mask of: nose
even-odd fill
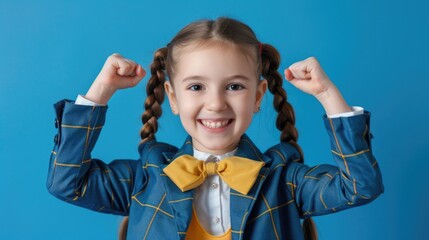
[[[206,95],[205,104],[207,110],[210,111],[217,112],[226,110],[228,107],[227,100],[224,92],[220,91],[213,91]]]

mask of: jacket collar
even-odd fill
[[[261,187],[267,176],[269,171],[268,163],[270,162],[269,158],[263,156],[257,147],[253,143],[248,136],[244,134],[241,138],[235,155],[257,161],[262,161],[267,164],[260,170],[259,175],[252,188],[246,196],[232,189],[230,193],[230,202],[231,224],[233,235],[233,239],[240,239],[242,238],[247,218],[259,194]],[[178,227],[178,231],[183,233],[187,230],[192,214],[192,210],[193,190],[183,192],[162,172],[163,179],[170,205],[172,207],[175,219]],[[188,136],[183,145],[176,153],[162,153],[168,163],[180,156],[186,154],[193,156],[192,138]]]

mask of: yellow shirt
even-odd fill
[[[193,213],[191,221],[187,231],[186,238],[184,239],[189,240],[231,240],[232,236],[231,235],[231,229],[230,229],[225,233],[223,235],[217,236],[212,235],[207,232],[201,225],[196,214],[195,210],[193,210]]]

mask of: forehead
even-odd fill
[[[174,64],[173,69],[174,73],[173,79],[180,79],[185,78],[190,75],[194,75],[203,76],[207,78],[221,78],[233,75],[243,75],[252,78],[256,77],[257,69],[258,64],[257,64],[255,55],[249,47],[244,47],[229,43],[201,44],[196,43],[184,47],[180,47],[175,51],[173,52],[174,60]]]

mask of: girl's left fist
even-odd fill
[[[329,88],[334,87],[333,83],[330,80],[321,67],[318,61],[315,57],[311,57],[301,61],[297,62],[293,64],[285,70],[285,76],[288,81],[293,85],[299,89],[304,92],[312,95],[316,97],[321,94],[327,91]]]

